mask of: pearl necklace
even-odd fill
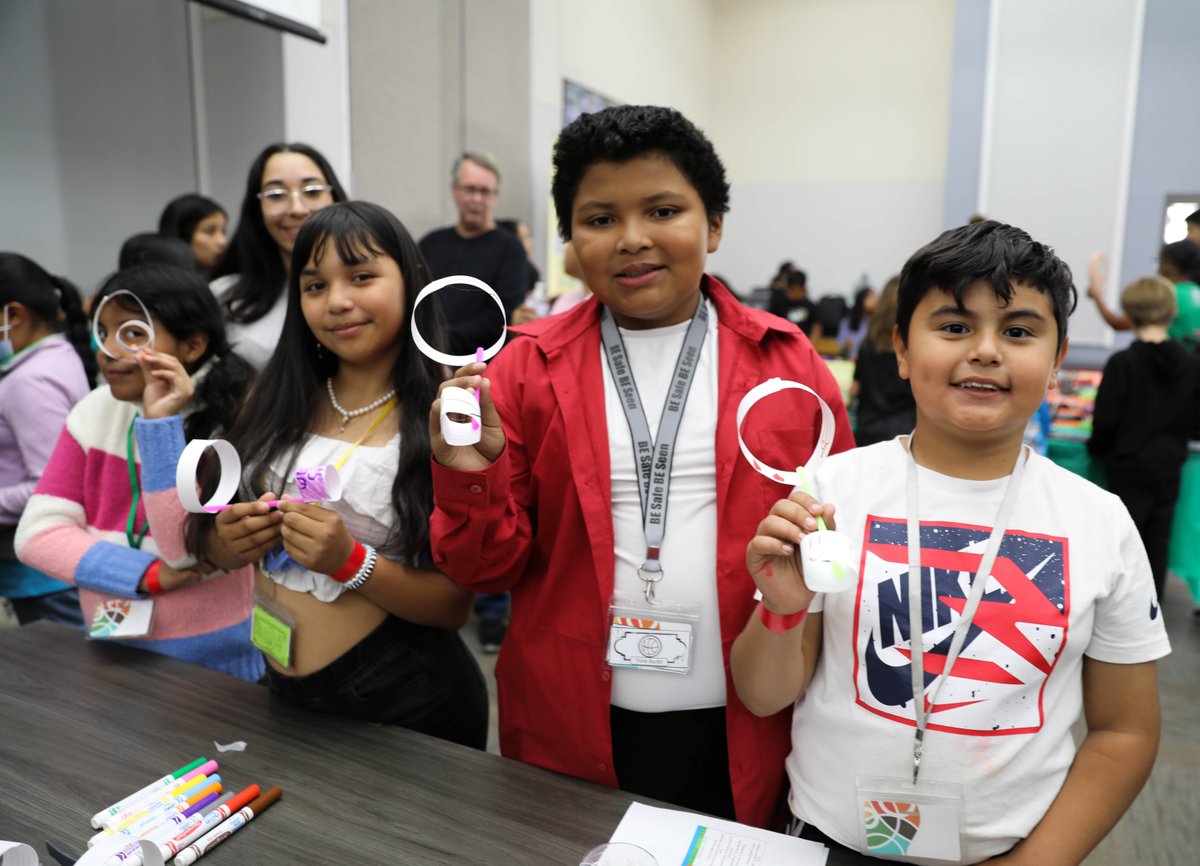
[[[340,405],[336,399],[331,377],[327,381],[327,393],[332,406],[337,413],[342,416],[340,432],[344,432],[347,423],[352,418],[364,415],[381,406],[396,395],[395,389],[390,390],[378,399],[363,407],[353,410],[347,410]]]

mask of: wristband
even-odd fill
[[[798,612],[786,615],[774,613],[768,610],[761,600],[758,604],[759,617],[764,627],[777,634],[785,634],[802,623],[808,612],[807,607]]]
[[[361,542],[354,540],[354,547],[346,560],[336,571],[328,576],[340,583],[345,583],[356,575],[367,556],[367,550]]]
[[[154,595],[162,593],[163,589],[160,578],[161,560],[155,560],[146,570],[144,574],[144,579],[147,593]]]

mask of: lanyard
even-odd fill
[[[385,419],[395,406],[398,398],[393,396],[384,406],[366,430],[334,464],[335,469],[341,470],[344,465],[353,452],[379,425]]]
[[[143,525],[140,531],[136,531],[136,513],[140,500],[140,487],[134,453],[135,422],[137,417],[136,413],[127,430],[127,464],[132,495],[132,500],[128,515],[125,533],[129,546],[135,549],[140,549],[143,540],[149,529],[148,519]]]
[[[916,784],[922,758],[924,736],[929,716],[941,688],[948,679],[961,650],[991,575],[991,571],[1015,503],[1026,460],[1023,445],[1006,486],[1001,504],[951,643],[942,672],[931,687],[926,710],[923,659],[923,619],[921,594],[920,533],[917,466],[912,454],[912,439],[910,435],[907,480],[908,511],[907,530],[909,577],[909,629],[911,653],[911,679],[916,730],[913,749],[913,783]]]
[[[686,333],[675,367],[675,372],[665,401],[656,438],[651,439],[647,421],[620,332],[608,308],[601,306],[601,335],[611,375],[618,390],[633,442],[636,468],[639,476],[638,488],[644,520],[643,525],[647,546],[645,559],[637,573],[645,584],[644,593],[647,603],[655,604],[655,584],[662,579],[663,571],[659,558],[665,531],[665,519],[673,453],[684,409],[707,332],[708,313],[705,298],[701,296]]]

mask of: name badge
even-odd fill
[[[914,785],[910,779],[890,777],[860,777],[855,778],[858,813],[863,817],[860,827],[860,848],[869,855],[900,861],[919,859],[958,861],[961,857],[961,831],[963,807],[963,786],[957,783],[920,780]]]
[[[699,623],[699,605],[663,600],[650,604],[638,597],[617,594],[610,605],[610,630],[606,660],[611,667],[678,674],[684,675],[690,672],[694,629]]]
[[[88,633],[89,637],[95,639],[116,639],[142,637],[150,632],[155,601],[148,599],[109,598],[100,602],[95,609]]]
[[[253,645],[284,668],[290,668],[290,654],[294,631],[294,622],[287,612],[270,603],[259,595],[255,600],[252,610],[251,621],[251,640]]]

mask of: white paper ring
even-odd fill
[[[122,357],[111,352],[100,338],[100,314],[107,303],[122,294],[133,298],[143,312],[145,320],[130,320],[121,324],[114,335],[118,345],[131,355],[136,355],[140,350],[155,347],[155,333],[150,312],[138,296],[129,290],[119,290],[103,298],[94,311],[92,325],[92,335],[96,344],[104,354],[117,361]],[[146,332],[147,338],[141,346],[129,343],[121,336],[122,332],[131,328],[140,328]]]
[[[340,500],[343,492],[342,482],[335,466],[329,464],[314,467],[296,470],[294,477],[301,499],[308,501],[324,501],[331,502]]]
[[[473,392],[463,388],[450,386],[443,389],[440,396],[440,419],[442,436],[449,445],[473,445],[480,441],[482,433],[480,418],[480,406]],[[452,420],[449,414],[468,415],[477,422]]]
[[[758,472],[773,480],[790,485],[794,488],[802,484],[801,474],[794,470],[786,470],[772,467],[761,462],[751,453],[742,436],[742,425],[750,409],[761,399],[785,390],[797,389],[809,393],[818,400],[821,412],[821,427],[813,453],[804,465],[805,470],[811,478],[831,451],[836,428],[832,411],[826,402],[812,389],[802,384],[778,378],[772,378],[750,390],[739,403],[736,418],[736,424],[739,446],[744,456]]]
[[[486,361],[498,353],[503,346],[506,338],[507,315],[502,301],[496,292],[486,283],[474,277],[462,275],[457,275],[438,279],[424,287],[417,296],[413,304],[413,315],[411,327],[412,338],[418,349],[426,356],[433,360],[454,368],[478,361],[475,354],[453,355],[435,350],[420,334],[415,313],[418,305],[430,295],[443,288],[454,285],[468,285],[483,291],[495,302],[500,311],[501,324],[500,335],[497,341],[483,351],[482,360]]]
[[[194,513],[209,513],[209,509],[229,504],[237,492],[241,477],[241,461],[232,444],[225,440],[196,439],[189,442],[180,456],[176,471],[176,489],[181,503],[187,511]],[[199,461],[209,447],[213,448],[220,460],[220,476],[217,488],[208,502],[201,503],[197,494]]]

